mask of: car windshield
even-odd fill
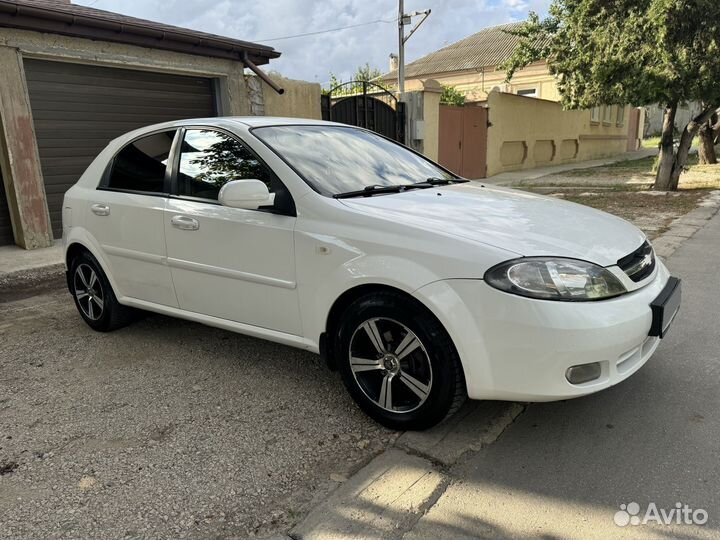
[[[292,125],[255,128],[253,133],[284,159],[317,191],[324,195],[331,196],[377,187],[402,186],[433,180],[454,180],[458,178],[430,161],[400,145],[371,132],[356,128],[326,125]]]

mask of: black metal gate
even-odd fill
[[[375,83],[363,81],[353,81],[336,86],[328,93],[321,96],[322,119],[362,127],[371,130],[404,144],[405,140],[405,103],[401,102],[389,91]]]

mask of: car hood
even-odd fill
[[[477,182],[467,183],[364,198],[343,199],[342,204],[367,214],[391,220],[396,223],[409,225],[460,237],[513,252],[523,256],[552,256],[582,259],[604,266],[614,265],[622,257],[637,249],[645,241],[645,235],[633,225],[618,217],[584,206],[553,198],[516,190],[491,186],[486,187]]]

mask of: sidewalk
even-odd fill
[[[716,375],[720,349],[716,324],[720,301],[714,269],[720,266],[720,218],[717,201],[699,208],[676,221],[666,235],[659,237],[662,254],[674,275],[683,279],[683,308],[673,328],[649,363],[632,377],[617,386],[584,398],[551,403],[524,404],[496,402],[471,402],[446,423],[425,432],[406,432],[394,444],[348,480],[286,535],[273,538],[300,540],[384,539],[413,540],[496,538],[550,538],[561,540],[580,538],[718,538],[720,509],[720,470],[716,467],[720,454],[716,442],[720,437],[720,391]],[[652,503],[669,512],[678,502],[706,510],[711,519],[704,527],[679,523],[618,526],[614,521],[617,512],[633,501],[644,510]]]
[[[533,180],[541,177],[573,170],[603,166],[624,161],[638,160],[657,155],[657,149],[649,148],[641,148],[634,152],[629,152],[617,155],[612,157],[580,162],[576,162],[559,165],[507,172],[498,174],[481,180],[490,184],[503,186],[506,185],[511,185],[521,181]]]
[[[61,272],[63,267],[63,253],[61,240],[57,240],[52,247],[32,250],[26,250],[17,246],[0,246],[0,285],[15,279],[33,279]]]

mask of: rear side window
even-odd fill
[[[165,193],[165,175],[172,144],[175,134],[175,130],[149,135],[136,140],[125,147],[116,155],[108,181],[107,187],[115,189],[156,193]]]

